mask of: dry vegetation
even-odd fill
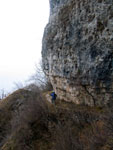
[[[87,106],[77,106],[71,103],[67,103],[62,101],[57,100],[55,105],[49,104],[42,95],[40,89],[37,88],[37,90],[28,90],[22,89],[18,90],[0,102],[0,150],[113,150],[113,111],[112,107],[110,108],[100,108],[96,107],[92,108]]]

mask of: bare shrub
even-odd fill
[[[32,83],[25,87],[25,89],[26,89],[33,92],[38,93],[42,92],[41,91],[39,87],[40,86],[35,85],[37,84]]]
[[[24,84],[21,82],[14,82],[14,87],[15,85],[14,89],[16,90],[23,89],[24,88]]]
[[[86,141],[87,145],[85,145],[84,141],[83,144],[86,148],[89,148],[89,150],[91,149],[92,150],[101,150],[104,145],[106,141],[106,137],[107,137],[106,133],[104,129],[105,129],[104,126],[104,122],[101,120],[98,121],[93,123],[92,123],[90,127],[86,129],[85,128],[85,132],[83,132],[83,136],[85,141]]]
[[[0,92],[0,100],[4,99],[7,95],[4,89],[1,89]]]
[[[104,132],[105,132],[107,136],[105,136],[106,138],[106,143],[104,143],[104,145],[103,149],[106,150],[112,150],[113,148],[113,105],[112,107],[107,109],[107,111],[104,115],[103,119],[105,123],[105,127]]]
[[[35,99],[32,99],[28,100],[27,104],[21,108],[20,112],[15,113],[15,114],[12,125],[13,129],[17,128],[15,127],[18,126],[24,126],[24,124],[29,124],[35,121],[43,119],[43,117],[46,118],[48,113],[48,108],[45,101],[43,99],[41,95],[37,95],[39,96]]]
[[[39,64],[41,65],[35,65],[36,70],[34,75],[31,76],[29,80],[31,82],[35,85],[39,87],[40,87],[40,89],[44,91],[48,91],[53,89],[51,84],[49,80],[46,76],[44,72],[43,71],[41,63]]]
[[[63,126],[59,124],[56,129],[56,133],[55,138],[56,139],[55,150],[83,150],[83,148],[81,144],[80,145],[79,137],[77,133],[77,131],[72,130],[74,129],[71,124],[70,122],[65,122],[67,123]]]
[[[26,150],[32,150],[32,143],[35,139],[36,140],[41,137],[44,132],[47,132],[48,128],[48,113],[49,113],[47,104],[45,102],[43,99],[42,95],[39,93],[37,97],[37,98],[30,99],[26,102],[28,103],[22,106],[19,112],[15,112],[15,113],[11,122],[12,129],[11,130],[12,135],[11,133],[12,141],[14,137],[14,139],[16,139],[15,145],[17,146],[17,150],[23,149]]]

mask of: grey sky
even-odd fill
[[[38,63],[41,57],[41,44],[43,32],[45,26],[48,21],[49,9],[49,0],[40,0],[42,1],[36,0],[0,0],[0,89],[4,89],[8,91],[12,89],[14,85],[12,84],[15,82],[22,82],[28,78],[34,71],[35,65],[35,63]]]

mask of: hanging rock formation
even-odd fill
[[[85,104],[91,106],[97,105],[98,106],[102,106],[107,104],[111,105],[113,98],[113,0],[50,0],[50,15],[49,22],[46,26],[43,39],[42,54],[43,68],[45,73],[49,78],[59,98],[68,101],[72,101],[78,104]]]

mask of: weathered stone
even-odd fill
[[[68,101],[72,101],[78,104],[84,104],[92,106],[95,105],[101,105],[111,104],[113,100],[113,0],[54,0],[50,0],[50,15],[49,22],[46,27],[44,32],[42,52],[43,64],[43,68],[45,73],[49,78],[59,98]]]

